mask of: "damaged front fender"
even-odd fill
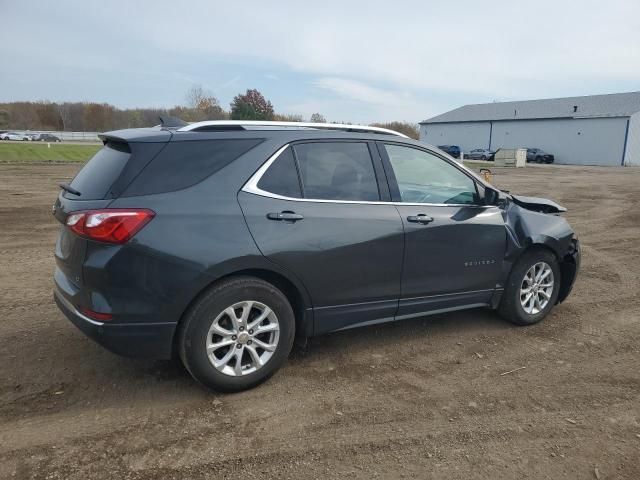
[[[557,303],[563,301],[571,291],[580,265],[580,248],[574,232],[565,219],[556,214],[567,210],[551,200],[530,197],[510,196],[506,201],[503,208],[503,217],[507,233],[507,248],[504,264],[504,278],[506,279],[514,264],[527,249],[537,246],[551,250],[557,257],[561,273],[561,285]]]

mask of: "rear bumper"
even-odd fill
[[[176,323],[118,323],[110,324],[93,320],[80,313],[58,288],[54,292],[54,298],[59,308],[72,323],[86,335],[107,349],[117,354],[128,357],[166,359],[171,358],[174,332],[176,327]]]

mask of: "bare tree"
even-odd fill
[[[69,130],[68,129],[71,118],[71,110],[72,112],[71,104],[67,102],[61,104],[57,104],[57,110],[60,117],[62,123],[62,127],[63,131]]]
[[[188,120],[196,121],[212,119],[222,119],[227,118],[227,115],[221,107],[217,98],[213,95],[211,91],[205,89],[200,85],[194,85],[187,91],[186,98],[188,107],[193,111],[189,112],[185,112]]]
[[[419,129],[417,124],[407,122],[395,121],[385,123],[374,123],[370,126],[385,128],[397,131],[406,135],[411,138],[418,140],[419,138]]]
[[[275,113],[273,116],[272,120],[276,121],[291,122],[303,122],[305,121],[302,115],[296,114],[281,114]]]
[[[310,121],[313,123],[326,123],[326,119],[322,114],[318,113],[313,113],[310,118]]]

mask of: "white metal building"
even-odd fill
[[[608,166],[635,165],[640,166],[640,92],[536,100],[467,105],[426,120],[420,123],[420,139],[434,145],[459,145],[464,152],[479,148],[540,148],[554,155],[556,163],[565,164],[600,165]]]

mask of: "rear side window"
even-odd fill
[[[316,199],[366,201],[376,201],[380,199],[374,168],[367,144],[359,142],[323,142],[298,144],[294,148],[300,172],[305,198]]]
[[[220,170],[263,141],[260,139],[227,139],[218,140],[170,142],[141,172],[126,189],[124,196],[146,195],[180,190],[196,184]]]
[[[70,198],[78,200],[89,200],[104,199],[115,181],[119,177],[131,155],[130,149],[126,143],[108,142],[102,149],[98,151],[78,173],[72,181],[70,185],[81,193],[80,197],[75,196],[67,192],[63,193],[66,198]]]
[[[288,148],[282,153],[281,153],[261,178],[257,186],[262,190],[279,195],[292,198],[301,198],[302,196],[297,170],[294,158],[290,148]]]

